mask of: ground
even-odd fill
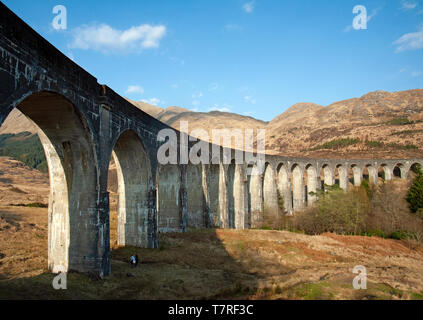
[[[0,299],[198,299],[423,299],[423,249],[415,247],[405,241],[388,240],[374,237],[342,236],[331,234],[312,236],[282,231],[250,230],[241,231],[231,230],[192,230],[184,234],[160,234],[160,249],[120,248],[115,245],[116,232],[112,232],[112,275],[103,280],[91,275],[68,273],[67,290],[55,291],[51,284],[54,276],[47,271],[47,209],[3,206],[0,211]],[[351,272],[355,265],[366,265],[368,275],[367,290],[354,290],[351,283],[356,275]],[[135,253],[139,255],[141,262],[137,268],[131,268],[128,262],[129,256]],[[112,213],[111,230],[116,228],[116,215]]]

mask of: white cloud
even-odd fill
[[[222,108],[217,107],[213,107],[209,109],[209,112],[215,111],[222,112],[230,112],[231,110],[229,108],[225,107],[220,107]]]
[[[192,103],[193,106],[199,106],[200,102],[197,100],[193,100]]]
[[[254,11],[255,5],[254,1],[250,1],[252,2],[245,3],[243,6],[243,10],[247,13],[252,13]]]
[[[219,104],[214,104],[214,106],[209,108],[209,112],[215,111],[224,112],[231,112],[231,106],[229,106],[229,105],[225,103],[221,106],[217,105]]]
[[[144,92],[144,91],[143,87],[136,85],[132,85],[130,86],[129,86],[125,93],[128,94],[143,94]]]
[[[411,74],[412,77],[418,77],[423,73],[418,71],[417,71],[413,71]]]
[[[409,50],[417,50],[423,48],[423,27],[418,31],[413,33],[409,33],[405,34],[398,39],[393,43],[397,45],[396,51],[397,53]]]
[[[164,104],[164,101],[159,100],[161,99],[155,98],[149,98],[151,99],[146,99],[141,101],[152,105],[159,106],[160,104]]]
[[[214,91],[218,90],[219,86],[220,85],[216,82],[214,82],[210,84],[209,87],[209,91],[213,92]]]
[[[408,1],[402,0],[401,3],[401,9],[404,10],[412,10],[417,7],[418,3],[414,1]]]
[[[203,93],[201,92],[197,93],[192,94],[192,98],[194,99],[198,99],[202,97],[203,95]]]
[[[173,84],[172,83],[171,88],[176,89],[180,88],[179,87],[179,85],[177,84]]]
[[[224,30],[231,31],[242,31],[243,29],[244,28],[236,24],[227,24],[224,26]]]
[[[256,100],[250,96],[244,96],[244,101],[251,104],[256,104]]]
[[[68,47],[86,50],[93,50],[105,53],[114,52],[125,52],[137,50],[155,48],[159,47],[160,41],[166,34],[166,27],[162,25],[154,26],[147,24],[132,27],[126,30],[117,30],[106,24],[99,24],[101,25],[85,26],[79,27],[73,31],[73,41]]]

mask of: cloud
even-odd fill
[[[243,10],[247,13],[251,13],[253,12],[255,8],[255,4],[254,1],[250,1],[252,2],[245,3],[242,8],[243,8]]]
[[[144,91],[143,87],[136,85],[132,85],[130,86],[129,86],[125,93],[128,94],[143,94],[144,92]]]
[[[209,109],[209,112],[215,111],[222,112],[230,112],[231,110],[229,108],[225,107],[220,107],[222,108],[217,107],[213,107]]]
[[[418,71],[417,71],[413,71],[411,74],[412,77],[418,77],[423,73]]]
[[[411,10],[415,9],[418,5],[418,3],[414,1],[408,1],[402,0],[401,3],[401,9],[404,10]]]
[[[423,48],[423,27],[418,31],[413,33],[409,33],[405,34],[395,41],[394,44],[397,45],[396,51],[397,53],[410,50],[417,50]]]
[[[164,101],[159,100],[161,99],[155,98],[149,98],[151,99],[146,99],[142,100],[142,102],[157,106],[159,106],[159,105],[164,103]]]
[[[242,31],[243,29],[243,27],[236,24],[227,24],[224,26],[224,30],[229,31]]]
[[[172,83],[171,88],[176,89],[180,88],[179,87],[179,85],[177,84],[173,84]]]
[[[160,40],[166,35],[166,27],[162,25],[154,26],[147,24],[132,27],[126,30],[117,30],[106,24],[99,24],[101,25],[84,26],[76,28],[73,32],[73,40],[69,47],[85,50],[95,50],[103,53],[137,51],[144,49],[159,48]]]
[[[194,99],[198,99],[202,97],[203,95],[203,93],[201,92],[193,94],[192,95],[193,100]]]
[[[222,112],[231,112],[231,106],[226,103],[225,103],[221,106],[217,104],[214,104],[214,106],[209,108],[209,112],[215,111]]]
[[[220,85],[216,82],[214,82],[210,84],[209,87],[209,91],[214,92],[214,91],[218,90],[219,86]]]
[[[256,104],[256,100],[250,96],[244,96],[244,101],[251,104]]]

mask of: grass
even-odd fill
[[[415,150],[420,149],[416,146],[411,144],[404,145],[395,143],[385,144],[383,142],[367,140],[365,142],[367,147],[372,148],[380,148],[387,147],[398,150]]]
[[[193,230],[186,233],[159,234],[160,250],[113,246],[111,258],[112,275],[101,280],[90,275],[72,272],[68,274],[68,290],[55,291],[50,284],[54,276],[47,271],[47,210],[43,208],[13,207],[0,207],[0,229],[8,224],[20,228],[10,228],[0,231],[0,299],[304,299],[308,300],[329,299],[420,299],[423,291],[423,271],[420,267],[423,251],[411,251],[400,241],[363,237],[345,238],[341,236],[310,236],[283,231],[245,230],[241,231],[212,229]],[[353,275],[350,269],[357,264],[366,265],[371,283],[368,291],[358,292],[352,288]],[[127,260],[134,252],[140,256],[140,265],[136,268],[131,268]],[[116,229],[116,213],[111,214],[111,230]],[[388,270],[378,269],[382,260]],[[116,233],[112,232],[111,242],[115,241]],[[389,256],[396,257],[391,263]],[[409,284],[409,289],[402,289]],[[401,290],[395,288],[402,285]]]
[[[387,122],[388,125],[395,125],[397,126],[402,125],[407,125],[416,123],[412,121],[411,121],[407,118],[395,118]]]
[[[336,139],[323,144],[317,146],[310,149],[311,151],[315,151],[325,149],[337,149],[348,146],[357,144],[360,140],[359,139],[347,138],[344,138],[340,139]]]
[[[423,131],[423,130],[403,130],[405,131],[400,131],[391,133],[391,136],[402,135],[411,135],[419,133],[422,133]]]

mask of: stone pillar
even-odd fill
[[[346,167],[344,166],[339,166],[338,169],[339,181],[339,187],[345,191],[349,190],[348,189],[348,171]]]
[[[285,165],[284,165],[280,167],[278,174],[278,188],[280,196],[282,196],[284,205],[285,213],[289,214],[290,216],[293,212],[292,203],[292,199],[291,186],[289,177],[288,170]]]
[[[293,210],[295,211],[299,211],[304,209],[305,205],[304,181],[304,175],[302,169],[297,165],[293,168],[292,172],[293,176]]]
[[[269,163],[266,167],[264,175],[263,184],[264,213],[270,215],[277,216],[279,211],[276,180],[276,175],[275,171]]]
[[[385,181],[391,181],[393,178],[393,168],[389,166],[383,166],[383,168],[385,175]]]
[[[317,196],[315,195],[310,195],[310,192],[315,193],[316,193],[318,184],[317,174],[316,169],[312,166],[310,166],[306,169],[307,173],[307,193],[308,193],[307,197],[308,201],[307,200],[307,205],[310,206],[317,200]]]
[[[211,227],[219,227],[220,207],[219,201],[220,171],[220,164],[211,164],[206,166],[205,165],[206,173],[206,182],[207,186],[206,199],[207,207],[208,205],[209,225]]]
[[[179,194],[180,203],[181,221],[181,226],[182,232],[186,232],[187,231],[188,221],[187,200],[187,166],[185,165],[180,165],[181,175],[181,184]]]
[[[237,164],[235,168],[234,189],[234,200],[235,222],[235,229],[242,230],[248,227],[248,219],[247,221],[248,213],[248,207],[247,198],[246,177],[245,166],[243,165]]]
[[[326,166],[323,168],[324,174],[324,184],[328,186],[333,186],[335,182],[334,179],[334,175],[333,170],[330,166]]]
[[[263,212],[263,179],[262,175],[257,172],[253,168],[252,173],[249,179],[249,186],[250,202],[251,228],[258,228],[262,222]]]
[[[367,166],[367,169],[369,173],[369,182],[372,184],[377,184],[378,182],[378,171],[375,167],[371,166]]]
[[[354,179],[354,186],[360,186],[362,181],[362,176],[363,176],[362,172],[362,168],[358,167],[359,166],[356,166],[352,167]]]
[[[228,219],[228,200],[227,179],[227,172],[228,166],[224,164],[221,164],[220,167],[219,191],[220,216],[220,227],[223,228],[229,228]]]

